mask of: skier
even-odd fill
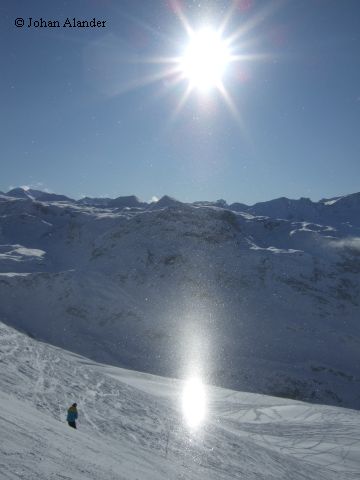
[[[67,414],[67,421],[69,426],[76,429],[76,424],[75,420],[78,418],[77,405],[78,404],[74,403],[69,408]]]

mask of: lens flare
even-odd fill
[[[204,420],[206,413],[206,395],[204,386],[200,378],[196,377],[192,377],[186,381],[184,386],[182,398],[182,406],[184,418],[187,424],[191,428],[195,428],[199,426]]]
[[[237,97],[231,96],[231,85],[236,81],[244,82],[236,73],[238,67],[252,61],[272,61],[273,54],[248,51],[263,37],[251,36],[252,32],[269,16],[275,12],[283,2],[266,2],[265,6],[241,21],[236,19],[238,10],[252,10],[252,0],[234,0],[229,3],[229,7],[223,11],[221,16],[214,18],[207,16],[203,19],[198,18],[197,25],[201,22],[202,28],[194,28],[191,21],[184,12],[184,3],[180,0],[167,0],[170,9],[180,22],[185,35],[171,37],[145,23],[138,21],[146,34],[152,33],[163,40],[169,53],[163,55],[159,53],[151,56],[139,56],[135,50],[124,59],[129,65],[142,65],[143,71],[139,72],[138,68],[133,69],[133,80],[124,81],[122,70],[119,70],[120,81],[117,76],[109,75],[116,80],[105,91],[111,95],[122,94],[126,92],[160,82],[162,88],[151,98],[151,102],[162,98],[172,90],[180,96],[166,127],[173,126],[178,116],[194,96],[203,96],[197,105],[208,112],[216,112],[211,106],[217,105],[216,97],[220,96],[247,138],[245,124],[237,104]],[[105,65],[108,69],[115,62],[119,61],[118,48],[114,48],[114,58]],[[94,71],[108,71],[95,65]],[[237,29],[229,31],[235,24],[239,25]],[[240,95],[241,89],[236,89],[236,96]],[[102,42],[99,47],[103,51]],[[91,54],[91,58],[99,57]]]

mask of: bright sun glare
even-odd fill
[[[200,425],[203,421],[205,417],[206,411],[206,400],[205,389],[201,379],[197,377],[193,377],[186,381],[184,387],[182,401],[183,414],[186,422],[190,428],[195,428]]]
[[[239,23],[238,28],[229,33],[229,27],[237,16],[238,1],[229,2],[229,7],[222,17],[217,19],[216,25],[214,19],[207,18],[202,21],[203,28],[194,29],[184,12],[182,0],[169,0],[169,6],[180,21],[185,31],[185,44],[179,36],[176,42],[169,38],[169,43],[176,45],[176,54],[169,56],[144,57],[141,62],[158,65],[162,65],[162,68],[142,77],[141,81],[127,87],[131,89],[157,82],[163,82],[164,92],[182,84],[186,85],[168,123],[172,124],[191,97],[193,93],[208,94],[207,99],[211,96],[220,96],[239,125],[244,126],[243,119],[231,94],[230,85],[236,82],[245,82],[249,80],[246,71],[246,62],[270,59],[272,55],[256,53],[246,53],[247,49],[255,42],[248,34],[276,7],[267,7],[250,17],[247,21]],[[197,104],[202,107],[215,106],[216,102],[205,101]],[[174,88],[177,94],[182,91],[178,88]],[[210,107],[209,112],[216,111]],[[159,92],[159,96],[162,96],[163,92]]]
[[[196,88],[203,92],[220,85],[227,66],[231,58],[228,48],[225,42],[218,33],[210,28],[205,28],[197,32],[193,32],[189,42],[180,60],[180,69],[184,77],[188,79],[191,88]]]

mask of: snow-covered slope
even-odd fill
[[[180,376],[195,363],[210,383],[238,389],[360,408],[360,322],[360,226],[355,220],[360,218],[356,195],[338,198],[328,205],[323,201],[316,205],[321,209],[337,209],[314,221],[286,218],[288,210],[282,212],[269,201],[268,218],[242,211],[231,211],[224,201],[214,203],[182,204],[168,197],[157,203],[134,208],[102,207],[71,202],[37,201],[30,198],[0,197],[0,314],[4,321],[38,338],[94,359],[153,373]],[[343,221],[349,211],[349,221]]]
[[[231,479],[354,480],[360,476],[360,415],[356,411],[333,407],[317,406],[289,400],[231,391],[210,386],[206,387],[206,417],[196,430],[187,428],[181,407],[184,382],[133,372],[93,362],[87,359],[36,341],[0,323],[0,479],[46,480],[50,479],[105,480]],[[66,408],[74,401],[78,402],[79,415],[78,430],[70,429],[65,422]]]

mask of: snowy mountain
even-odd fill
[[[101,362],[161,375],[182,377],[190,368],[199,370],[208,383],[235,389],[356,408],[360,408],[360,323],[360,214],[360,193],[316,203],[306,199],[294,200],[280,199],[251,206],[227,205],[225,201],[184,204],[168,197],[149,205],[133,197],[119,197],[112,206],[88,201],[49,200],[12,195],[8,192],[0,201],[0,319],[34,337]]]
[[[229,208],[236,211],[247,212],[256,216],[268,216],[272,218],[278,218],[296,221],[305,221],[309,222],[333,225],[337,225],[348,222],[352,225],[360,226],[360,219],[359,215],[360,207],[360,192],[342,197],[337,197],[333,199],[324,199],[318,202],[313,202],[307,198],[301,198],[298,200],[293,200],[283,197],[266,202],[261,202],[251,206],[247,206],[243,204],[234,203]]]
[[[195,429],[188,426],[184,410],[187,382],[130,371],[95,363],[88,359],[37,341],[0,323],[0,449],[1,479],[130,480],[149,480],[189,479],[196,480],[245,478],[249,480],[289,479],[294,480],[353,480],[360,475],[360,414],[354,410],[316,405],[260,395],[241,393],[209,386],[204,389],[204,419]],[[75,400],[78,404],[79,416],[77,431],[67,426],[65,420],[66,410]]]
[[[15,188],[7,192],[6,195],[10,197],[35,200],[42,201],[61,201],[72,202],[75,201],[66,196],[62,195],[55,194],[27,188],[27,189],[19,187],[20,188]]]
[[[133,196],[121,196],[114,199],[104,197],[102,198],[97,198],[85,197],[79,200],[78,203],[84,205],[97,207],[101,208],[105,207],[106,208],[141,208],[147,206],[147,204],[139,200],[136,196],[132,195]]]

